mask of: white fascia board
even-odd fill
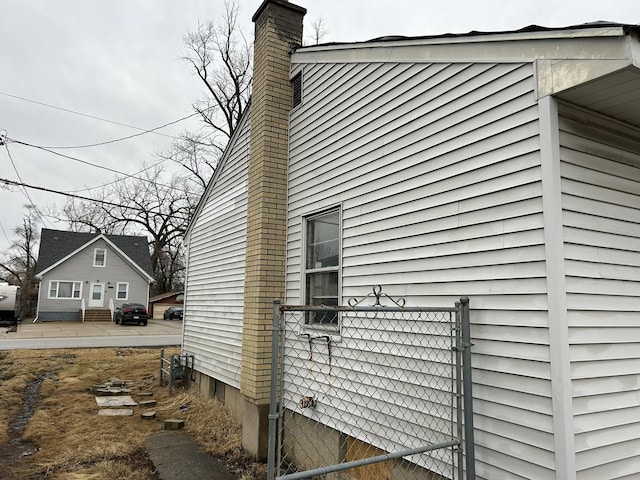
[[[304,47],[292,53],[292,64],[305,63],[404,62],[439,62],[508,63],[529,62],[540,59],[557,60],[581,59],[588,60],[629,58],[629,52],[624,40],[626,36],[622,27],[601,28],[480,35],[389,40],[347,44],[339,44],[311,47]]]
[[[608,27],[601,27],[570,29],[544,30],[525,32],[501,32],[469,34],[456,34],[427,37],[403,37],[375,40],[356,42],[335,43],[322,45],[300,47],[295,53],[326,51],[334,51],[343,49],[372,48],[395,46],[400,47],[405,46],[426,45],[461,44],[519,41],[553,39],[575,39],[599,37],[620,37],[625,35],[623,26],[610,26]]]
[[[633,59],[630,57],[619,59],[589,59],[547,60],[545,59],[536,61],[537,93],[538,98],[559,93],[565,90],[616,72],[633,65]]]

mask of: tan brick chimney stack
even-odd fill
[[[242,351],[241,392],[245,398],[243,425],[243,448],[260,459],[266,458],[268,434],[268,413],[271,355],[271,336],[273,316],[273,298],[284,298],[286,230],[286,185],[287,179],[289,114],[292,107],[292,90],[289,78],[290,68],[290,53],[293,47],[301,45],[303,20],[306,10],[285,0],[265,0],[254,15],[255,33],[251,115],[250,159],[249,163],[246,262]]]

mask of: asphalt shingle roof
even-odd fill
[[[41,272],[56,263],[82,246],[101,235],[100,233],[84,233],[47,229],[41,229],[39,253],[35,272]],[[153,274],[147,238],[143,236],[115,235],[108,235],[103,235],[115,245],[150,276]]]

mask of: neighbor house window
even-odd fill
[[[340,240],[340,213],[338,208],[323,213],[307,217],[305,222],[306,234],[305,264],[304,277],[305,304],[315,306],[321,305],[332,306],[338,306],[339,296]],[[306,324],[338,325],[338,312],[333,312],[309,312],[306,318]]]
[[[51,281],[49,291],[49,298],[70,299],[77,299],[81,298],[81,292],[82,282],[58,281]]]
[[[119,300],[127,300],[128,298],[128,290],[129,284],[127,283],[117,283],[116,299]]]
[[[104,267],[106,264],[106,249],[100,248],[96,248],[94,251],[94,262],[93,266],[96,267]]]

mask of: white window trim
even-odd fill
[[[116,285],[116,294],[115,296],[116,300],[121,301],[125,301],[129,299],[129,282],[117,282]],[[124,298],[120,298],[119,295],[120,291],[119,290],[120,285],[124,285],[126,286],[126,290],[125,292],[126,294]]]
[[[343,258],[342,249],[342,205],[335,205],[335,206],[312,212],[302,215],[302,243],[301,266],[301,286],[300,290],[301,294],[301,304],[307,304],[306,279],[308,273],[312,273],[331,272],[336,271],[338,276],[338,293],[337,297],[338,305],[342,303],[342,262]],[[339,257],[337,267],[327,267],[316,269],[306,267],[308,250],[307,245],[308,227],[307,229],[308,221],[321,216],[332,213],[333,212],[338,212],[338,247]],[[306,323],[304,319],[304,330],[320,330],[324,332],[330,331],[331,332],[339,333],[341,329],[341,317],[338,313],[338,320],[337,324]]]
[[[49,287],[47,293],[47,299],[66,300],[80,300],[82,297],[82,281],[64,280],[49,280]],[[58,296],[59,292],[59,283],[72,283],[71,297],[62,297]],[[78,291],[80,293],[77,297],[73,295],[76,290],[75,285],[79,285]],[[55,285],[56,296],[52,296],[51,293],[54,283]]]
[[[96,247],[94,250],[93,262],[93,266],[96,267],[102,268],[106,267],[106,262],[107,250],[106,248],[102,248]],[[97,255],[99,251],[103,251],[103,263],[101,264],[96,263]]]

